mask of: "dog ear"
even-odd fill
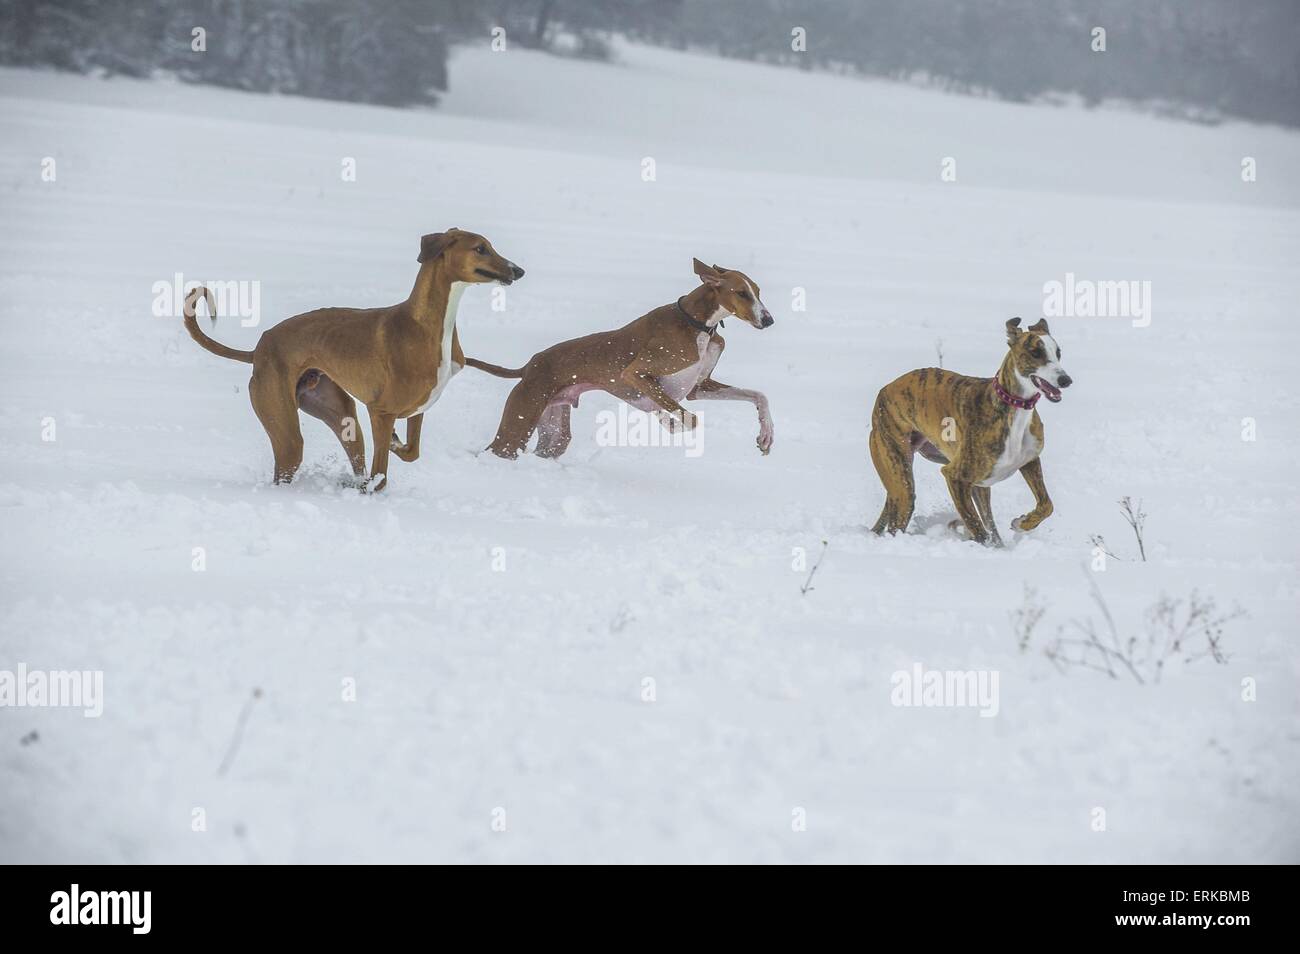
[[[422,237],[420,253],[416,261],[422,264],[432,260],[442,253],[454,240],[455,236],[448,232],[427,234]]]
[[[1021,320],[1019,316],[1006,321],[1006,330],[1009,343],[1014,343],[1017,337],[1022,333],[1019,327]]]
[[[707,265],[697,258],[693,258],[693,270],[705,285],[716,286],[721,283],[721,276],[717,267]]]
[[[1028,330],[1045,334],[1051,334],[1046,319],[1040,318],[1037,322],[1030,326]]]

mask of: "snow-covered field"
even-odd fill
[[[1300,680],[1295,357],[1300,340],[1300,133],[1250,125],[1192,126],[1126,112],[1011,105],[627,46],[611,67],[518,52],[459,51],[438,111],[389,110],[152,83],[0,70],[0,438],[0,670],[103,670],[103,716],[62,708],[0,708],[0,859],[19,861],[844,861],[1300,862]],[[778,321],[768,332],[730,322],[718,379],[768,392],[777,426],[773,454],[760,457],[749,405],[704,404],[705,451],[596,445],[597,414],[614,400],[586,395],[562,462],[484,456],[510,384],[467,369],[427,416],[422,460],[392,465],[390,489],[370,498],[344,486],[345,464],[324,425],[306,419],[307,461],[294,486],[271,487],[271,449],[246,400],[248,368],[199,351],[175,319],[152,316],[153,283],[173,278],[260,281],[263,326],[318,305],[389,305],[410,291],[420,234],[454,225],[483,232],[529,272],[494,312],[486,288],[466,293],[458,322],[467,353],[511,366],[561,338],[619,325],[691,289],[691,256],[749,272]],[[1066,317],[1051,322],[1076,385],[1043,412],[1054,517],[1025,538],[1005,529],[1032,501],[1018,477],[992,493],[1009,547],[985,550],[946,531],[954,512],[936,467],[918,460],[918,516],[907,536],[868,535],[884,498],[866,451],[870,402],[900,372],[935,364],[991,376],[1005,352],[1004,320],[1041,314],[1044,283],[1066,275],[1152,282],[1152,322]],[[1093,616],[1089,579],[1098,584],[1121,630],[1140,639],[1149,605],[1196,590],[1250,613],[1224,627],[1227,662],[1171,663],[1159,685],[1053,666],[1043,651],[1063,624]],[[998,711],[893,706],[891,676],[915,667],[998,672]],[[1093,533],[1123,557],[1137,552],[1115,502],[1126,494],[1145,502],[1148,558],[1091,571]],[[1047,611],[1023,653],[1009,621],[1030,584]],[[261,331],[225,318],[216,337],[249,348]],[[813,561],[830,544],[806,596],[794,548]],[[1258,181],[1242,182],[1242,157],[1256,158]],[[957,182],[939,181],[944,157],[956,159]]]

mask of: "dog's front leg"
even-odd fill
[[[387,483],[386,473],[389,461],[390,444],[379,437],[386,433],[391,434],[396,418],[393,414],[370,410],[371,431],[375,438],[375,444],[370,477],[363,490],[370,492],[377,492],[384,489]]]
[[[622,374],[623,381],[651,399],[654,403],[666,413],[673,422],[678,423],[686,430],[692,430],[699,424],[696,415],[686,409],[666,392],[657,377],[647,368],[634,362]]]
[[[406,419],[406,444],[400,443],[395,429],[392,433],[390,448],[400,459],[406,462],[413,462],[418,459],[420,450],[420,435],[422,426],[423,414],[418,414]]]
[[[1027,532],[1032,530],[1053,513],[1054,508],[1046,489],[1040,459],[1036,458],[1020,468],[1020,472],[1033,493],[1037,504],[1034,510],[1013,520],[1011,525],[1013,529],[1022,532]]]
[[[974,485],[971,489],[971,495],[979,517],[990,536],[992,544],[997,547],[1003,546],[994,518],[991,506],[991,491],[989,487]]]
[[[984,526],[975,507],[972,492],[972,484],[955,476],[950,471],[951,465],[945,465],[942,469],[953,502],[970,538],[979,544],[988,544],[989,535]]]
[[[706,378],[698,384],[686,398],[692,400],[724,400],[749,402],[756,407],[759,419],[760,429],[756,444],[762,454],[767,455],[770,451],[774,437],[773,425],[768,400],[764,394],[755,390],[739,388],[723,384],[710,378]]]

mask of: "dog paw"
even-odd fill
[[[698,417],[690,411],[683,408],[680,412],[671,412],[661,409],[655,410],[654,414],[664,428],[670,433],[676,433],[680,431],[692,431],[698,426]]]
[[[390,449],[398,459],[408,463],[411,463],[418,459],[418,453],[407,444],[395,442],[390,445]]]
[[[962,539],[970,541],[987,546],[992,545],[990,536],[986,532],[972,533],[969,527],[959,518],[949,522],[948,529]]]
[[[1012,530],[1023,533],[1029,532],[1037,526],[1037,522],[1031,522],[1031,515],[1025,514],[1012,520],[1010,525]]]
[[[768,430],[761,430],[758,436],[756,443],[758,448],[763,455],[768,455],[775,439],[772,431]]]

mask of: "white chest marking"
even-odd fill
[[[979,486],[987,487],[1006,479],[1039,454],[1041,448],[1037,440],[1029,429],[1033,414],[1033,410],[1014,410],[1003,449],[990,474],[986,479],[978,482]]]
[[[710,346],[714,340],[712,335],[701,332],[697,336],[696,344],[698,349],[699,359],[696,363],[663,378],[660,382],[666,392],[678,401],[691,392],[699,381],[711,373],[720,353],[720,348]]]
[[[448,383],[463,367],[452,362],[452,346],[457,310],[462,295],[469,282],[453,282],[449,292],[446,312],[443,319],[441,346],[437,371],[437,379],[427,399],[414,413],[423,413],[437,401]]]

